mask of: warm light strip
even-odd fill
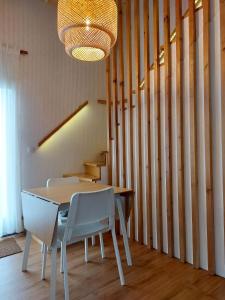
[[[202,0],[195,0],[195,8],[198,9],[202,7]]]
[[[175,28],[170,37],[170,43],[173,43],[175,41],[176,37],[176,31]]]
[[[164,49],[161,49],[161,51],[159,55],[159,63],[160,65],[164,64],[164,53],[165,53]]]
[[[141,88],[139,89],[143,89],[144,85],[144,79],[143,79],[139,87]]]
[[[88,105],[88,101],[86,101],[83,103],[70,115],[54,129],[48,134],[38,143],[38,147],[40,147],[42,145],[48,140],[57,132],[67,123],[76,115],[86,106]]]

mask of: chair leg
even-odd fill
[[[50,288],[50,300],[55,300],[56,298],[56,288],[57,270],[57,246],[56,246],[51,249],[51,271]]]
[[[41,246],[41,252],[43,255],[44,251],[44,243],[42,241]]]
[[[104,251],[104,246],[103,235],[101,232],[99,235],[100,243],[101,252],[102,260],[105,256]]]
[[[128,238],[126,229],[125,220],[123,212],[120,198],[117,198],[116,201],[116,203],[119,215],[120,222],[122,234],[123,236],[123,241],[125,249],[126,257],[127,262],[128,266],[132,266],[132,262],[131,255],[130,251]]]
[[[118,247],[116,235],[115,231],[115,227],[114,227],[111,232],[112,233],[112,237],[113,241],[114,249],[116,257],[118,269],[120,280],[120,282],[122,286],[125,285],[125,281],[122,267],[121,260]]]
[[[63,273],[64,272],[63,261],[63,251],[64,251],[63,247],[63,243],[61,241],[60,248],[61,248],[60,251],[61,251],[60,254],[60,272]]]
[[[27,270],[28,256],[29,256],[30,246],[32,238],[32,236],[30,232],[28,231],[27,230],[26,237],[25,246],[24,250],[23,259],[22,266],[22,270],[23,272]]]
[[[85,261],[87,264],[88,260],[88,238],[85,238]]]
[[[64,274],[64,286],[65,300],[69,300],[69,293],[68,276],[68,271],[67,260],[66,247],[66,243],[65,246],[62,242],[62,247],[61,249],[63,254],[62,259],[63,257]]]
[[[42,257],[42,267],[41,276],[41,280],[44,280],[45,278],[46,263],[47,255],[47,247],[43,242]]]
[[[92,246],[95,246],[95,236],[92,236]]]

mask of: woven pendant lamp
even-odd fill
[[[65,50],[70,56],[79,60],[88,61],[98,61],[104,59],[110,54],[110,50],[115,44],[117,37],[117,6],[114,0],[58,0],[58,34],[61,42],[65,44]]]

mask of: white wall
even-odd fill
[[[58,39],[56,27],[56,7],[41,0],[0,0],[0,48],[5,44],[16,49],[24,49],[29,52],[29,56],[19,56],[19,80],[17,84],[20,88],[21,110],[20,114],[21,126],[21,135],[22,183],[23,187],[33,186],[43,184],[48,176],[60,176],[65,172],[82,170],[83,159],[93,159],[98,152],[106,149],[106,114],[104,106],[96,104],[96,99],[105,97],[105,63],[81,63],[72,59],[65,53],[63,44]],[[89,101],[90,105],[75,118],[70,127],[62,130],[49,145],[33,153],[28,153],[28,150],[36,146],[41,139],[61,122],[85,100]]]

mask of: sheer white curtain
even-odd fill
[[[19,53],[13,49],[11,49],[1,44],[0,55],[0,236],[22,231],[22,215],[20,189],[20,176],[19,125],[19,79],[18,75],[19,65]]]

